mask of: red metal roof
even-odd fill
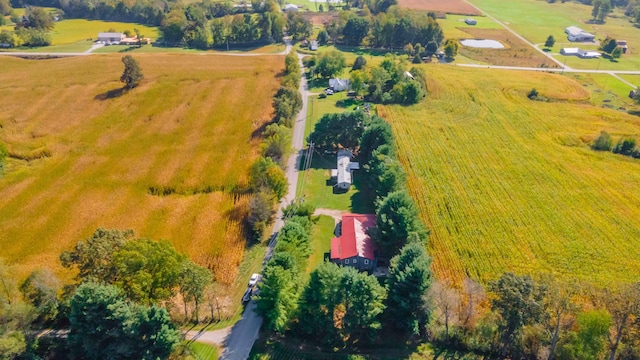
[[[358,256],[372,260],[375,260],[374,253],[376,249],[375,244],[366,232],[368,228],[376,227],[376,216],[371,214],[342,214],[342,235],[338,238],[333,238],[331,242],[331,259],[344,259]]]

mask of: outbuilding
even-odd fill
[[[578,27],[574,26],[570,26],[565,29],[565,33],[567,34],[569,41],[576,42],[593,42],[595,39],[595,35],[587,32]]]
[[[617,46],[621,48],[623,54],[626,54],[628,50],[628,45],[626,40],[617,40]]]
[[[107,43],[118,42],[118,44],[121,40],[125,38],[125,36],[123,33],[115,32],[102,32],[98,33],[98,41],[107,42]]]
[[[288,11],[294,12],[298,12],[298,6],[294,4],[286,4],[284,7],[284,12],[290,12]]]
[[[352,171],[359,169],[359,162],[351,162],[352,152],[346,149],[338,150],[337,157],[337,169],[333,169],[331,173],[332,177],[336,182],[335,186],[340,189],[347,190],[351,187],[352,181]]]
[[[467,18],[464,20],[467,25],[475,25],[477,24],[477,20],[472,18]]]

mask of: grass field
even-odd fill
[[[118,80],[122,70],[121,55],[109,55],[37,61],[3,57],[0,75],[0,141],[6,143],[11,154],[5,174],[0,180],[0,247],[4,258],[18,267],[20,277],[34,268],[48,266],[63,275],[57,256],[80,240],[89,237],[97,227],[134,229],[138,236],[172,241],[179,251],[185,252],[197,262],[213,269],[218,283],[229,284],[234,281],[245,249],[242,226],[248,198],[234,190],[246,184],[248,169],[257,156],[259,139],[252,132],[271,118],[271,98],[280,84],[276,76],[284,66],[282,56],[238,58],[168,54],[138,55],[145,77],[141,86],[119,97],[113,96],[122,85]],[[175,192],[167,196],[150,195],[151,187]]]
[[[218,360],[218,350],[215,346],[201,343],[197,342],[192,342],[189,346],[192,356],[196,360]]]
[[[640,68],[640,30],[627,20],[621,10],[614,11],[607,19],[605,24],[590,24],[592,7],[574,2],[559,2],[551,3],[541,0],[513,0],[506,7],[503,0],[472,0],[473,3],[511,28],[535,44],[543,44],[549,35],[553,35],[556,40],[556,44],[552,51],[559,54],[560,48],[582,46],[582,44],[569,42],[564,31],[566,27],[574,25],[595,34],[597,43],[608,35],[618,39],[628,40],[630,54],[625,55],[617,63],[603,60],[600,65],[601,70],[607,69],[634,70]],[[568,66],[584,69],[593,69],[597,66],[594,62],[570,57],[571,63],[567,62]],[[564,62],[565,57],[557,54],[556,59]]]
[[[139,29],[142,35],[153,40],[157,40],[159,36],[159,31],[157,27],[152,27],[140,24],[94,20],[74,19],[68,19],[55,23],[55,28],[51,31],[52,39],[52,45],[70,44],[89,39],[96,40],[99,32],[106,32],[111,29],[117,32],[123,32],[128,29],[133,34],[135,28]]]
[[[636,245],[640,234],[640,161],[626,157],[592,151],[587,144],[603,129],[615,137],[631,135],[640,138],[640,118],[612,110],[592,106],[589,102],[589,93],[577,82],[559,75],[494,71],[485,69],[435,68],[426,66],[430,96],[416,107],[380,106],[379,111],[393,126],[399,148],[399,156],[408,173],[408,185],[421,211],[421,215],[432,231],[429,244],[436,276],[460,281],[466,275],[484,281],[495,278],[506,270],[522,273],[552,271],[563,277],[575,277],[604,285],[616,281],[636,281],[640,275],[640,248]],[[533,86],[554,102],[531,102],[525,95]]]

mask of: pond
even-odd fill
[[[464,39],[466,40],[461,40],[462,45],[470,47],[479,48],[500,49],[505,47],[501,44],[501,43],[495,40],[479,39]]]

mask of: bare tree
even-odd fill
[[[623,335],[628,329],[631,318],[640,316],[640,283],[628,284],[620,286],[618,290],[605,289],[603,292],[603,301],[604,305],[611,314],[614,325],[614,329],[609,337],[610,347],[610,353],[609,360],[615,360],[615,356],[621,339]]]
[[[545,312],[545,320],[543,323],[545,329],[551,339],[551,343],[549,349],[548,360],[553,360],[556,346],[561,333],[567,330],[572,325],[575,320],[574,316],[578,310],[578,306],[572,301],[577,292],[577,288],[572,284],[561,282],[551,274],[547,274],[542,276],[538,282],[540,291],[543,291],[543,305]]]
[[[427,295],[437,310],[438,317],[444,320],[445,332],[445,340],[448,344],[450,338],[449,331],[450,325],[454,315],[458,310],[460,306],[460,295],[457,289],[452,288],[448,282],[434,282],[428,292]]]
[[[463,292],[466,304],[465,305],[466,309],[463,313],[463,324],[468,327],[470,327],[473,325],[473,321],[475,317],[476,311],[475,307],[486,298],[486,293],[484,288],[482,285],[470,278],[465,278],[463,281]]]

